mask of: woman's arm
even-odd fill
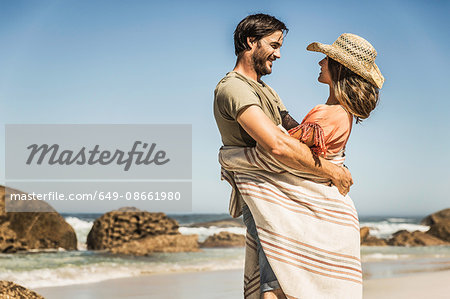
[[[298,130],[289,135],[293,137],[293,138],[301,140],[304,143],[310,148],[314,146],[315,145],[314,142],[315,133],[313,130],[308,136],[304,136],[304,129],[300,127],[299,126]]]

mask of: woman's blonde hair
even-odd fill
[[[379,89],[375,86],[366,80],[338,62],[328,57],[328,66],[331,76],[334,93],[336,98],[343,107],[356,118],[356,123],[360,122],[364,119],[368,118],[370,114],[375,108],[379,99]]]

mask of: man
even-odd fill
[[[253,146],[257,143],[279,161],[292,168],[305,171],[325,178],[329,178],[342,194],[347,194],[353,182],[349,171],[320,158],[315,157],[307,146],[299,141],[283,133],[277,125],[281,125],[287,130],[299,124],[291,118],[276,92],[261,80],[262,76],[270,74],[275,60],[281,58],[280,49],[283,43],[283,39],[288,30],[284,23],[271,16],[263,14],[255,14],[247,17],[238,24],[234,34],[235,53],[237,57],[236,64],[232,72],[228,73],[218,84],[215,91],[214,108],[214,114],[222,139],[223,145],[242,146]],[[257,240],[261,279],[261,292],[264,298],[285,298],[269,265],[259,242],[254,223],[248,207],[244,203],[243,210],[244,221],[250,234]]]

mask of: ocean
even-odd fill
[[[102,214],[62,214],[65,219],[75,229],[78,240],[78,251],[56,250],[9,254],[0,254],[0,280],[10,280],[30,288],[46,287],[95,282],[111,279],[161,273],[239,269],[243,268],[244,262],[244,248],[205,248],[201,252],[181,253],[158,253],[144,257],[118,256],[103,252],[90,251],[86,249],[86,239],[95,219]],[[450,246],[404,247],[381,247],[363,246],[361,252],[364,278],[385,278],[405,275],[412,272],[433,271],[450,269]],[[429,227],[420,225],[421,217],[360,217],[360,225],[371,227],[371,234],[378,237],[388,237],[393,233],[401,229],[427,231]],[[168,214],[168,216],[178,220],[181,234],[199,234],[199,241],[203,241],[209,236],[220,231],[227,231],[240,234],[245,234],[245,228],[235,227],[222,228],[212,227],[188,227],[189,224],[230,218],[229,214],[180,214],[174,215]]]

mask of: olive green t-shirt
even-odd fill
[[[274,90],[264,83],[255,81],[232,70],[217,84],[214,95],[214,114],[216,122],[222,138],[223,145],[246,146],[255,146],[256,142],[240,125],[237,121],[237,116],[242,109],[252,105],[260,107],[263,111],[276,126],[282,124],[281,112],[286,110],[281,100]]]

